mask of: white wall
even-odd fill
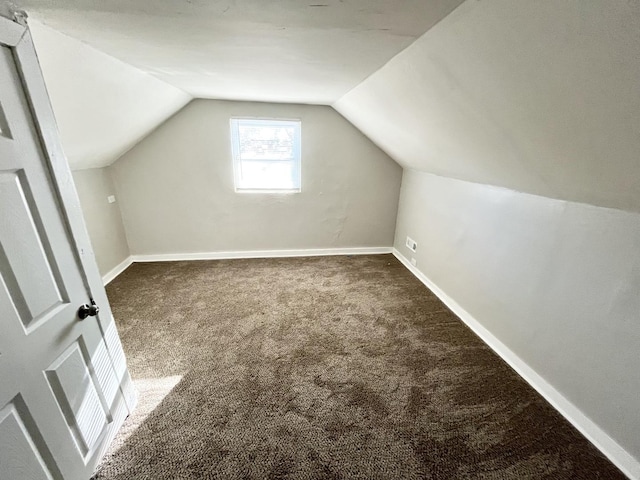
[[[635,457],[635,476],[640,478],[640,217],[640,192],[640,33],[640,1],[468,0],[333,106],[405,168],[396,233],[396,248],[411,259],[404,243],[407,234],[420,244],[416,257],[420,270],[492,334]]]
[[[399,207],[395,246],[406,258],[415,257],[418,269],[602,429],[636,459],[640,459],[640,368],[640,214],[535,196],[505,189],[450,179],[405,169]],[[407,234],[419,244],[414,254],[404,245]]]
[[[183,91],[156,78],[30,18],[29,24],[45,81],[57,122],[64,151],[72,169],[100,167],[109,165],[151,131],[190,101],[191,97]]]
[[[589,1],[581,0],[468,0],[404,51],[337,102],[335,107],[404,167],[480,183],[490,184],[550,197],[640,212],[640,96],[638,92],[640,69],[640,2],[624,0]]]
[[[112,165],[132,254],[161,254],[352,247],[388,247],[392,246],[401,176],[401,168],[330,107],[202,100],[195,100]],[[298,194],[271,194],[235,193],[228,122],[232,116],[299,118],[302,122],[302,192]]]
[[[116,194],[109,166],[105,168],[78,170],[72,173],[80,201],[87,228],[101,275],[105,275],[129,257],[129,250],[117,198],[115,203],[109,203],[106,197]]]

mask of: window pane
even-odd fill
[[[241,171],[240,184],[237,188],[246,189],[297,189],[294,173],[295,171],[293,162],[279,161],[274,162],[264,161],[249,161],[245,160],[241,162]]]
[[[235,188],[241,190],[277,190],[300,191],[301,175],[301,124],[299,120],[261,119],[248,119],[231,118],[231,141],[234,166]]]
[[[243,159],[259,160],[257,159],[289,160],[294,158],[294,151],[295,129],[293,126],[277,125],[261,126],[257,125],[239,125],[240,158]]]

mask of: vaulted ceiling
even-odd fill
[[[457,7],[463,0],[406,0],[400,9],[396,3],[385,0],[281,0],[266,2],[259,0],[181,0],[18,0],[19,7],[28,12],[36,46],[69,161],[73,169],[107,166],[179,109],[192,97],[320,104],[331,104],[359,83]]]
[[[640,3],[626,0],[564,0],[556,3],[545,0],[409,0],[405,2],[386,0],[259,1],[151,0],[21,0],[21,6],[42,25],[34,24],[34,35],[65,145],[80,166],[109,164],[134,141],[121,132],[94,153],[89,149],[101,141],[90,134],[108,134],[114,125],[137,124],[133,119],[146,115],[134,137],[152,129],[192,97],[331,104],[404,167],[550,197],[640,212]]]
[[[623,0],[498,0],[482,1],[468,0],[445,19],[340,100],[333,106],[407,169],[411,168],[474,182],[489,184],[554,198],[640,212],[640,2]]]
[[[20,4],[35,18],[63,33],[73,37],[187,92],[193,97],[300,103],[331,104],[406,47],[459,5],[463,0],[404,0],[400,3],[387,0],[217,0],[19,0]]]

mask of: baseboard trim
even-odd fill
[[[105,286],[113,280],[131,265],[134,261],[132,256],[126,257],[126,259],[104,275],[103,275],[102,279]]]
[[[640,480],[640,462],[631,455],[597,425],[585,415],[550,384],[498,339],[468,312],[442,290],[423,273],[410,263],[395,247],[392,253],[401,263],[429,289],[456,315],[497,354],[504,360],[526,381],[539,393],[562,415],[626,475],[633,480]]]
[[[226,259],[265,258],[298,257],[339,255],[359,255],[388,254],[393,253],[393,247],[358,247],[354,248],[303,249],[289,250],[267,250],[245,251],[211,252],[138,255],[132,255],[133,262],[149,262],[172,261],[199,260]]]

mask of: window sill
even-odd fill
[[[301,189],[235,189],[235,193],[245,194],[294,194],[301,193]]]

